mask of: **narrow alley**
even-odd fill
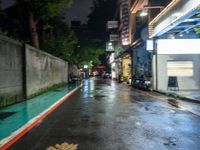
[[[50,146],[66,142],[69,143],[78,144],[78,149],[81,150],[160,150],[165,150],[169,149],[174,150],[181,150],[183,149],[200,150],[200,121],[200,117],[191,113],[163,102],[144,95],[135,91],[130,87],[124,84],[120,84],[112,80],[96,78],[91,78],[84,81],[82,89],[78,91],[53,112],[39,124],[9,148],[12,150],[20,149],[21,150],[42,150],[46,149]]]

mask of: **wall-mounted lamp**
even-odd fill
[[[145,9],[146,10],[142,10],[140,13],[140,16],[143,17],[147,16],[148,15],[148,11]]]
[[[164,8],[164,6],[146,6],[141,10],[140,15],[142,17],[149,15],[148,14],[148,10],[151,9],[160,9],[160,10]]]

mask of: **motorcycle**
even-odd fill
[[[141,77],[139,78],[134,78],[133,83],[133,87],[145,90],[150,90],[151,86],[151,81],[150,77]]]

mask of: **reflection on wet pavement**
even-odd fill
[[[83,88],[73,96],[70,100],[66,102],[53,113],[42,123],[36,128],[35,128],[27,135],[14,145],[11,149],[23,149],[25,143],[27,149],[43,149],[49,145],[53,145],[56,143],[62,143],[67,140],[70,143],[77,143],[80,150],[159,150],[188,150],[186,149],[196,150],[200,150],[200,119],[199,117],[163,102],[155,100],[151,97],[148,97],[132,90],[126,85],[117,83],[117,82],[107,79],[90,78],[92,79],[86,80],[85,79]],[[45,133],[41,133],[41,131],[46,131]]]

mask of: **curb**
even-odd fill
[[[0,150],[5,150],[7,149],[16,142],[28,132],[34,127],[38,124],[52,112],[57,108],[64,102],[79,90],[83,85],[82,84],[76,88],[61,98],[55,103],[53,104],[48,108],[42,112],[37,116],[28,121],[28,122],[21,127],[15,131],[9,136],[0,141]]]
[[[147,92],[137,89],[136,89],[132,87],[133,90],[144,95],[154,98],[158,100],[172,105],[176,107],[178,107],[184,109],[189,112],[191,112],[191,113],[200,117],[200,111],[195,111],[197,110],[192,109],[181,104],[177,105],[176,103],[169,101],[167,99],[159,97],[160,96],[157,96],[150,94]]]
[[[190,102],[196,103],[200,104],[200,101],[198,100],[196,100],[191,98],[185,97],[181,95],[173,93],[168,93],[159,91],[153,90],[153,92],[159,93],[169,97],[179,97],[178,101],[179,100]]]

